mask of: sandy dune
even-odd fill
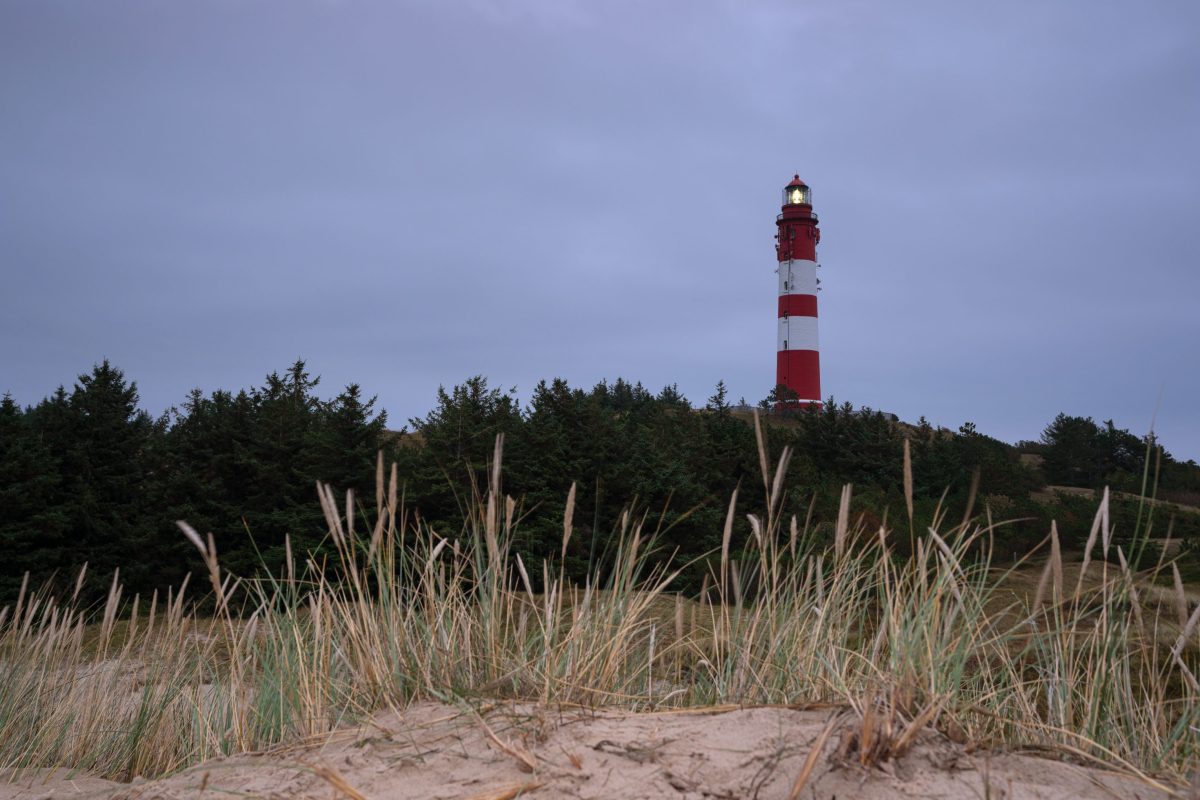
[[[379,714],[369,726],[341,731],[323,742],[276,748],[273,752],[212,760],[160,781],[122,784],[85,777],[37,773],[0,786],[0,798],[124,798],[144,800],[245,797],[266,798],[469,798],[495,800],[527,796],[537,798],[788,798],[808,756],[837,711],[764,708],[635,714],[503,704],[481,707],[482,717],[467,708],[424,702],[399,713]],[[853,733],[861,728],[856,719],[845,713],[833,723],[800,798],[895,798],[1158,798],[1170,795],[1143,782],[1065,762],[1019,754],[971,753],[932,732],[921,733],[909,753],[874,767],[862,767]]]

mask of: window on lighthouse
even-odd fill
[[[784,189],[784,203],[788,205],[800,205],[802,204],[811,205],[811,190],[806,186],[790,186]]]

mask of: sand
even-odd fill
[[[122,784],[91,777],[39,771],[0,785],[0,799],[87,798],[186,800],[232,798],[418,798],[492,800],[515,798],[675,798],[679,800],[788,798],[816,743],[826,737],[799,798],[870,800],[877,798],[1160,798],[1172,795],[1141,780],[1061,760],[1024,754],[972,751],[928,729],[918,735],[905,755],[864,767],[855,733],[863,728],[857,716],[835,709],[754,708],[637,714],[504,703],[465,706],[421,702],[399,713],[378,714],[368,725],[345,729],[317,742],[294,744],[263,753],[212,760],[160,780]]]

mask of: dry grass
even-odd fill
[[[518,507],[501,489],[502,440],[498,439],[490,479],[458,536],[448,537],[411,518],[397,502],[397,476],[380,468],[372,520],[323,485],[319,494],[337,556],[336,573],[290,556],[283,575],[243,581],[223,573],[212,539],[182,526],[203,557],[218,614],[205,620],[189,614],[185,586],[165,598],[124,600],[117,580],[96,624],[76,605],[33,592],[0,613],[0,768],[66,767],[121,778],[168,773],[210,757],[325,735],[336,727],[426,697],[457,702],[472,696],[518,696],[532,700],[645,710],[736,704],[831,704],[858,718],[857,738],[844,748],[864,763],[897,757],[930,724],[959,741],[1047,748],[1140,773],[1182,778],[1200,754],[1196,641],[1200,605],[1180,590],[1151,588],[1158,575],[1135,573],[1112,543],[1104,498],[1083,563],[1065,566],[1051,534],[1044,569],[1028,584],[1027,569],[993,570],[987,546],[996,527],[989,521],[907,520],[916,556],[894,558],[892,529],[866,530],[850,523],[848,486],[832,544],[827,549],[798,520],[781,517],[787,450],[773,463],[760,448],[766,516],[750,518],[752,558],[736,563],[728,555],[738,496],[731,498],[719,562],[697,601],[672,594],[672,569],[651,568],[645,554],[654,544],[641,519],[622,517],[609,579],[572,586],[554,561],[543,565],[545,587],[533,587],[522,559],[511,550]],[[525,751],[496,735],[496,744],[521,761]],[[573,533],[570,496],[562,536]]]

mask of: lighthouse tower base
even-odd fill
[[[789,407],[808,405],[820,407],[819,352],[815,350],[786,350],[777,353],[777,393],[780,404]]]

